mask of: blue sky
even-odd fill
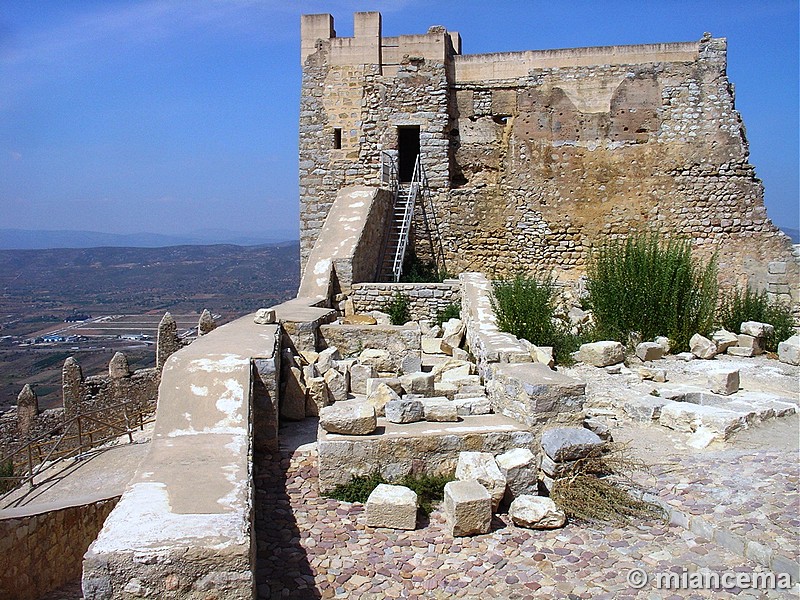
[[[729,77],[736,86],[737,106],[747,126],[752,161],[765,184],[768,214],[779,225],[798,228],[798,1],[719,0],[535,1],[410,0],[329,2],[253,0],[131,1],[0,0],[0,228],[83,229],[117,233],[183,233],[210,228],[236,231],[297,232],[297,123],[300,79],[299,14],[330,11],[335,17],[338,36],[352,36],[352,13],[359,10],[381,10],[385,35],[423,32],[437,23],[462,34],[464,53],[581,46],[699,40],[705,30],[728,38]]]

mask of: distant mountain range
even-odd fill
[[[0,249],[8,250],[15,249],[44,249],[110,247],[137,247],[146,248],[189,245],[204,245],[227,244],[242,246],[252,246],[297,240],[299,236],[298,232],[293,230],[274,230],[267,232],[235,232],[224,230],[202,230],[180,235],[172,235],[149,233],[119,234],[90,231],[0,229]]]
[[[795,228],[779,227],[785,234],[789,236],[794,244],[800,243],[800,230]]]

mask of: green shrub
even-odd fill
[[[347,502],[356,502],[365,503],[371,493],[378,485],[386,482],[379,473],[373,473],[367,476],[358,476],[353,478],[349,483],[336,486],[327,496],[334,499]]]
[[[723,295],[720,305],[717,321],[718,325],[734,333],[739,333],[742,321],[757,321],[773,325],[774,333],[766,338],[766,349],[772,352],[776,352],[779,343],[787,339],[795,333],[791,311],[788,306],[776,301],[769,302],[766,290],[756,291],[746,288],[736,287],[728,293]]]
[[[539,279],[519,273],[512,280],[497,280],[493,282],[492,306],[497,316],[498,328],[540,346],[553,346],[555,362],[566,364],[570,362],[570,353],[577,349],[581,341],[570,332],[570,325],[554,318],[558,303],[559,296],[554,277],[550,274]]]
[[[443,501],[444,487],[448,482],[453,481],[453,477],[449,476],[432,476],[424,475],[407,475],[400,481],[400,485],[406,486],[417,493],[420,508],[425,515],[429,515],[434,508],[434,504]]]
[[[691,243],[687,240],[661,240],[657,235],[638,235],[604,245],[593,253],[588,265],[588,303],[594,314],[597,336],[626,343],[631,333],[638,332],[645,341],[660,335],[668,336],[675,351],[688,350],[690,336],[696,333],[708,335],[712,329],[717,296],[717,270],[715,257],[704,264],[694,262],[691,255]]]
[[[400,292],[398,290],[389,302],[385,305],[384,310],[389,316],[392,325],[402,325],[410,320],[410,313],[409,309],[410,305],[410,301],[408,297]]]
[[[435,319],[438,325],[442,327],[443,323],[453,318],[460,318],[461,310],[460,304],[453,303],[450,304],[442,310],[438,311],[437,312]]]
[[[433,261],[428,261],[420,259],[412,249],[408,249],[403,264],[400,280],[400,282],[411,283],[440,283],[451,276],[444,268],[439,269]]]
[[[13,461],[8,460],[0,464],[0,493],[4,493],[16,487],[19,480],[15,479],[10,479],[14,476]]]

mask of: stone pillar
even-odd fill
[[[20,438],[28,437],[38,414],[39,414],[38,397],[30,385],[26,384],[18,396],[17,403],[17,432]]]
[[[116,352],[109,363],[109,376],[113,379],[127,378],[131,376],[131,372],[127,358],[125,354],[121,352]]]
[[[62,370],[62,381],[63,403],[66,419],[73,416],[77,413],[78,408],[84,397],[84,377],[80,366],[74,357],[68,357],[65,361]]]
[[[199,319],[198,326],[198,336],[204,335],[208,333],[216,328],[216,324],[210,312],[206,309],[204,309]]]
[[[169,356],[178,350],[181,346],[177,331],[177,325],[174,319],[170,313],[166,312],[158,327],[156,358],[156,367],[161,370]]]

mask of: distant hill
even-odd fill
[[[800,243],[800,230],[795,228],[781,227],[780,228],[785,234],[789,236],[794,244]]]
[[[268,232],[233,232],[225,230],[201,230],[181,235],[169,235],[149,233],[118,234],[89,231],[0,229],[0,249],[10,250],[19,249],[93,248],[100,247],[152,248],[174,246],[227,244],[241,246],[251,246],[297,240],[299,232],[292,230],[275,230]]]

